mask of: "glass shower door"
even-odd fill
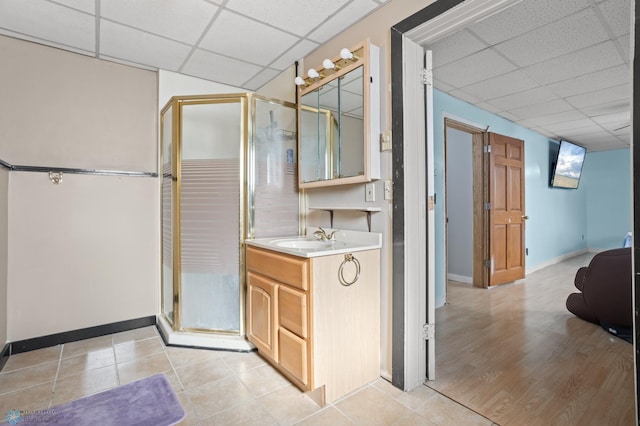
[[[161,277],[162,285],[162,313],[172,325],[174,321],[173,255],[172,214],[173,190],[172,188],[173,176],[172,164],[173,166],[172,150],[173,108],[169,107],[163,113],[161,117],[161,134],[162,178],[161,182],[162,194],[161,214],[162,232],[162,245],[161,249],[162,265]]]
[[[182,103],[181,110],[179,193],[180,253],[180,300],[181,328],[238,334],[240,330],[240,289],[241,187],[241,169],[243,148],[242,113],[242,103],[238,100],[210,103]]]

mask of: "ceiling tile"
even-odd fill
[[[279,57],[269,65],[273,68],[283,70],[287,68],[296,62],[302,60],[307,53],[312,51],[319,45],[316,43],[302,38],[296,45],[288,49]],[[299,70],[300,76],[305,71]]]
[[[173,71],[177,71],[191,50],[187,45],[108,21],[102,20],[100,26],[100,54],[126,60],[135,63]]]
[[[603,129],[598,125],[588,118],[583,118],[583,119],[568,121],[552,124],[544,126],[546,129],[555,133],[570,132],[568,131],[576,130],[579,132],[582,130],[592,128],[596,128],[601,131]]]
[[[507,111],[501,111],[499,115],[504,118],[513,122],[517,122],[520,118],[513,114]]]
[[[274,52],[281,55],[299,39],[294,36],[232,12],[222,11],[200,43],[199,47],[217,53],[238,59],[242,57],[255,64],[266,66],[273,60]],[[233,37],[227,35],[235,33],[235,28],[243,28],[242,32]]]
[[[530,105],[509,111],[518,116],[537,117],[545,115],[552,113],[558,113],[565,112],[572,109],[570,105],[563,100],[558,100],[551,102],[546,102],[540,104]]]
[[[449,94],[454,97],[461,100],[472,104],[476,104],[482,101],[478,98],[468,93],[461,89],[455,89],[451,91],[450,90]]]
[[[557,113],[547,114],[536,117],[526,119],[520,122],[526,127],[536,126],[545,127],[548,125],[565,121],[582,119],[587,117],[580,112],[576,110],[568,110],[563,112]]]
[[[610,38],[593,10],[589,8],[563,19],[539,28],[515,38],[496,45],[494,48],[509,58],[520,66],[527,66],[538,63],[608,40]],[[583,31],[586,27],[589,31]]]
[[[17,0],[2,0],[0,4],[0,28],[18,33],[27,34],[37,39],[48,41],[64,46],[68,46],[91,52],[95,51],[95,17],[89,14],[81,12],[43,0],[33,0],[29,1]]]
[[[617,135],[625,134],[630,133],[631,125],[629,119],[625,120],[605,123],[600,124],[604,129]]]
[[[572,106],[579,108],[583,108],[618,101],[624,101],[631,102],[631,89],[629,84],[625,82],[625,84],[617,86],[568,97],[566,99]]]
[[[619,65],[624,64],[612,42],[608,41],[581,50],[534,65],[525,68],[525,72],[532,78],[542,84],[548,84],[576,77]]]
[[[434,78],[459,88],[503,74],[514,70],[515,66],[510,63],[491,49],[487,49],[441,67],[434,69]]]
[[[55,3],[61,4],[80,11],[94,15],[95,15],[95,2],[91,1],[81,0],[56,0]]]
[[[452,62],[484,49],[489,45],[481,41],[466,30],[463,30],[452,34],[445,38],[437,41],[424,47],[433,51],[434,68],[445,65]]]
[[[449,93],[454,90],[455,90],[455,87],[436,79],[434,79],[434,86],[436,89],[445,93]]]
[[[502,111],[496,107],[487,103],[484,103],[482,102],[475,105],[476,106],[481,109],[492,113],[497,114],[501,113]]]
[[[630,0],[608,0],[601,3],[597,6],[604,16],[614,35],[618,37],[625,34],[629,34],[631,29],[631,5]]]
[[[534,80],[530,78],[523,71],[518,70],[476,83],[471,85],[465,86],[464,91],[481,99],[487,100],[525,91],[538,85]]]
[[[501,13],[491,16],[471,25],[470,29],[488,43],[493,45],[515,37],[535,29],[540,26],[572,14],[591,5],[589,0],[525,0]]]
[[[307,37],[314,41],[321,43],[325,42],[368,14],[380,5],[370,0],[352,0],[349,4],[327,20],[311,33]]]
[[[199,49],[196,49],[180,72],[193,76],[240,87],[244,83],[254,77],[262,68],[258,66]]]
[[[218,9],[218,7],[201,0],[170,0],[166,1],[148,0],[109,0],[101,2],[101,17],[178,41],[193,44],[197,41]]]
[[[267,68],[264,68],[258,72],[255,76],[241,86],[250,90],[257,90],[265,84],[280,74],[281,71]]]
[[[605,125],[609,123],[625,121],[628,123],[631,116],[630,111],[624,111],[626,112],[615,113],[593,117],[592,119],[604,127]]]
[[[547,88],[543,87],[538,87],[522,92],[492,99],[486,102],[503,111],[508,110],[512,110],[529,105],[532,105],[557,100],[558,98],[554,93]]]
[[[622,50],[623,57],[622,58],[625,63],[629,64],[630,62],[631,39],[629,34],[627,34],[627,35],[619,37],[617,40]]]
[[[630,101],[617,101],[609,103],[590,106],[582,109],[583,113],[590,117],[594,117],[611,114],[618,113],[622,113],[628,111],[630,108]]]
[[[594,127],[592,132],[588,134],[580,135],[578,139],[574,141],[578,142],[589,143],[605,141],[617,139],[608,132],[596,127]],[[571,139],[569,135],[567,138],[573,140],[577,138]]]
[[[265,22],[274,27],[301,36],[305,36],[327,19],[332,16],[341,8],[350,1],[348,0],[323,0],[321,3],[309,1],[289,0],[279,0],[275,2],[260,0],[229,0],[226,6],[229,9],[243,14],[254,19]]]
[[[627,83],[630,81],[631,73],[630,69],[625,64],[588,74],[569,79],[549,85],[549,87],[553,92],[562,97],[568,97],[591,91],[594,91]]]

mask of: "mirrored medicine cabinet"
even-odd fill
[[[299,77],[295,80],[298,87],[298,102],[299,188],[306,188],[366,182],[380,178],[379,129],[379,49],[367,39],[350,49],[342,49],[339,56],[333,59],[326,59],[319,69],[310,69],[305,78]]]

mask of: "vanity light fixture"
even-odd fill
[[[332,70],[339,70],[341,67],[335,64],[334,62],[327,58],[323,62],[323,66],[325,69]]]
[[[340,52],[340,55],[342,59],[356,61],[360,58],[357,56],[347,48],[343,48]]]
[[[309,78],[314,79],[320,78],[321,76],[318,72],[318,71],[312,68],[310,69],[309,69],[307,74]]]
[[[327,75],[330,75],[344,68],[352,65],[348,61],[355,63],[360,60],[360,56],[357,55],[362,52],[363,48],[358,48],[353,52],[347,48],[343,48],[340,52],[340,56],[333,60],[328,58],[323,60],[321,70],[319,71],[313,68],[309,69],[305,75],[295,77],[294,82],[296,86],[306,87],[312,85],[317,81],[326,77],[323,73],[323,70],[327,71]]]

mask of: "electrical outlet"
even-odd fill
[[[374,202],[375,200],[375,188],[374,183],[367,183],[365,186],[365,201],[368,202]]]
[[[387,200],[391,200],[392,198],[392,181],[390,180],[385,180],[384,183],[384,199]]]

